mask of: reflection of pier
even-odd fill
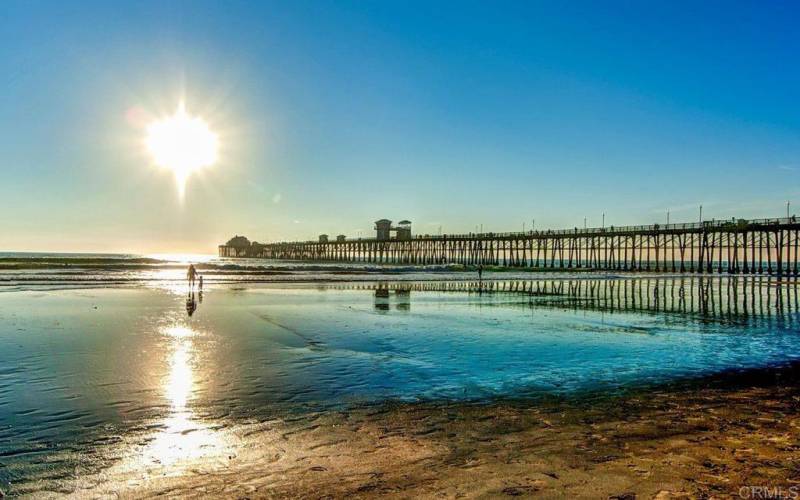
[[[441,282],[400,282],[388,284],[351,283],[331,284],[329,288],[340,289],[374,291],[376,308],[388,311],[390,292],[398,297],[403,294],[410,299],[410,292],[456,292],[485,295],[489,299],[502,299],[509,296],[524,296],[526,303],[534,307],[547,307],[578,310],[599,310],[609,312],[638,312],[673,313],[723,319],[776,319],[791,322],[800,321],[800,298],[798,294],[800,286],[795,280],[787,281],[761,277],[702,278],[673,278],[578,279],[486,281],[482,282],[453,281]]]
[[[388,284],[379,284],[372,287],[374,290],[374,302],[376,310],[385,311],[389,311],[392,305],[399,311],[409,311],[411,304],[411,289],[404,287],[389,287]]]
[[[220,257],[253,257],[294,260],[386,263],[422,265],[447,263],[552,269],[593,269],[633,271],[798,275],[800,260],[800,224],[795,217],[777,219],[710,221],[680,224],[535,231],[512,233],[491,233],[448,235],[410,235],[410,229],[400,238],[391,239],[386,231],[376,238],[352,239],[341,238],[336,241],[307,241],[261,244],[248,242],[246,238],[238,237],[219,247]]]

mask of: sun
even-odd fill
[[[146,146],[156,165],[172,170],[175,176],[179,197],[183,198],[185,191],[185,186],[189,176],[199,170],[212,165],[217,161],[219,144],[218,136],[210,129],[206,121],[201,118],[187,114],[184,103],[181,101],[174,115],[152,122],[147,128]]]

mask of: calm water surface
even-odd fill
[[[239,426],[307,413],[389,401],[474,400],[604,391],[736,369],[785,363],[800,357],[797,283],[762,279],[639,278],[635,279],[506,281],[475,284],[467,282],[349,283],[307,285],[216,286],[202,294],[188,295],[182,286],[159,287],[4,291],[0,296],[0,485],[10,493],[75,492],[76,479],[93,476],[96,481],[142,469],[171,473],[227,453]]]

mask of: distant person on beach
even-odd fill
[[[203,288],[203,276],[201,275],[199,275],[198,280],[198,286],[200,291],[202,292]]]
[[[189,281],[190,287],[190,288],[194,288],[195,281],[197,273],[197,272],[193,264],[190,264],[188,269],[187,272],[187,280]]]
[[[478,267],[478,275],[479,281],[482,281],[482,278],[483,266],[481,263]]]

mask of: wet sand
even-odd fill
[[[739,498],[742,486],[781,487],[785,494],[800,490],[800,367],[796,367],[728,374],[615,396],[586,397],[570,401],[508,402],[480,405],[457,404],[387,405],[299,418],[294,422],[282,420],[253,424],[248,431],[250,443],[213,470],[197,471],[190,476],[160,477],[114,485],[113,491],[125,497],[168,495],[238,498],[287,497],[365,497],[377,495],[401,498],[535,496],[546,498]]]

